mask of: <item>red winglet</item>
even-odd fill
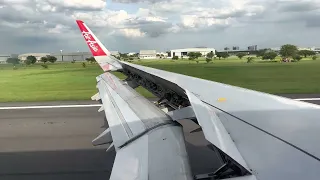
[[[76,21],[83,36],[93,55],[94,56],[107,56],[107,55],[104,51],[99,44],[99,40],[98,43],[95,38],[92,36],[91,31],[89,33],[89,31],[84,24],[84,22],[80,20],[76,20]]]

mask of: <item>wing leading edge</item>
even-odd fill
[[[138,179],[145,180],[152,179],[157,180],[168,179],[189,180],[193,179],[190,167],[183,134],[182,126],[148,100],[143,97],[134,90],[129,82],[122,81],[108,71],[120,70],[122,67],[120,61],[110,57],[110,53],[83,22],[78,20],[77,22],[90,49],[95,58],[101,67],[106,72],[97,77],[97,87],[99,91],[96,95],[92,96],[92,100],[102,100],[102,106],[99,111],[104,111],[109,127],[93,141],[93,145],[111,144],[107,151],[114,147],[116,151],[116,156],[112,170],[110,180],[134,180]],[[107,64],[109,68],[105,68]]]

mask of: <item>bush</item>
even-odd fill
[[[197,64],[199,63],[199,60],[196,60]]]
[[[213,60],[210,58],[206,58],[206,62],[209,63]]]
[[[86,68],[86,63],[83,62],[82,65],[83,68]]]
[[[178,60],[180,58],[177,56],[173,56],[172,60],[173,59],[174,60]]]
[[[316,60],[317,58],[317,56],[313,56],[312,59],[312,60]]]
[[[303,58],[299,55],[294,55],[293,58],[294,61],[297,62],[295,61],[299,61]]]
[[[73,60],[72,59],[71,63],[75,63],[77,61]]]
[[[247,57],[247,63],[251,63],[254,62],[254,57]]]
[[[48,65],[44,64],[40,65],[45,69],[48,69]]]

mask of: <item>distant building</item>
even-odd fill
[[[256,45],[251,45],[253,46],[248,46],[248,51],[257,51],[258,50],[258,46]]]
[[[127,56],[131,56],[136,54],[138,53],[132,52],[131,52],[127,54],[129,55]]]
[[[140,59],[157,59],[157,55],[156,50],[141,50],[139,56]]]
[[[59,52],[57,53],[52,53],[51,55],[57,58],[57,61],[65,61],[69,62],[70,60],[70,62],[74,60],[77,61],[86,61],[86,58],[88,58],[92,57],[92,53],[90,52],[65,52],[61,53]]]
[[[215,49],[213,48],[187,48],[185,49],[178,49],[172,50],[168,53],[168,57],[173,58],[171,57],[178,56],[179,58],[184,57],[188,57],[188,53],[193,52],[199,52],[203,55],[201,56],[206,56],[208,53],[213,52],[215,56]]]
[[[111,55],[116,56],[116,57],[120,56],[120,53],[117,51],[110,51]]]
[[[11,57],[11,55],[4,54],[0,54],[0,64],[5,64],[7,59]]]
[[[36,58],[39,63],[42,57],[46,57],[46,56],[51,54],[49,53],[27,53],[25,54],[21,54],[18,56],[18,60],[19,58],[22,62],[26,60],[28,56],[32,56],[36,57]]]

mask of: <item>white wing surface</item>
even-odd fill
[[[110,64],[113,68],[104,68],[105,71],[119,71],[127,76],[126,82],[121,81],[111,74],[107,72],[97,78],[98,83],[99,95],[93,96],[93,99],[101,99],[110,128],[93,142],[99,144],[103,141],[109,144],[111,136],[117,153],[111,178],[116,179],[163,179],[190,179],[191,175],[187,154],[185,148],[181,127],[175,124],[173,120],[184,119],[190,119],[198,123],[201,127],[206,139],[213,144],[215,152],[219,153],[225,164],[211,175],[216,179],[228,179],[259,180],[282,179],[299,180],[304,179],[315,180],[320,178],[320,145],[319,141],[320,129],[320,106],[233,86],[156,69],[121,61],[109,57],[109,53],[100,54],[99,46],[104,53],[107,49],[93,36],[99,47],[88,44],[100,64]],[[142,86],[160,98],[160,104],[164,104],[169,112],[166,113],[139,95],[132,88]],[[85,32],[93,33],[85,25]]]

